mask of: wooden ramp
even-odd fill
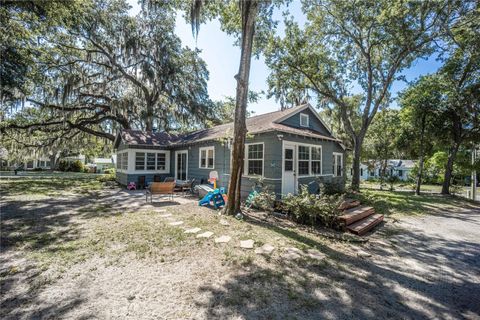
[[[361,206],[359,200],[346,200],[340,205],[339,209],[343,210],[343,214],[337,217],[337,221],[342,227],[345,231],[349,231],[360,236],[366,234],[370,230],[383,221],[383,215],[379,214],[375,214],[374,208],[369,206]]]

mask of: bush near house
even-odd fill
[[[299,194],[295,195],[289,194],[280,201],[276,201],[276,194],[267,188],[265,188],[254,196],[251,201],[252,207],[265,211],[271,212],[277,209],[290,215],[295,222],[315,226],[319,225],[327,227],[334,227],[336,218],[340,215],[339,205],[344,201],[344,188],[340,185],[332,183],[321,183],[318,190],[312,193],[308,185],[301,185]]]

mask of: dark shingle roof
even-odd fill
[[[226,124],[220,125],[210,128],[200,130],[185,134],[177,135],[169,134],[162,132],[148,132],[137,130],[122,130],[121,137],[125,144],[168,146],[178,145],[218,139],[232,137],[234,125],[233,122]],[[255,134],[273,131],[277,131],[339,142],[341,141],[331,136],[326,136],[312,130],[296,128],[275,122],[291,114],[294,114],[300,110],[305,109],[306,105],[301,105],[296,107],[289,109],[267,113],[251,117],[246,119],[247,131],[251,134]]]

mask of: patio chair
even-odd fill
[[[139,176],[138,178],[137,189],[145,189],[146,183],[145,185],[146,177],[147,176]]]
[[[181,190],[183,194],[184,195],[186,191],[192,193],[193,193],[193,186],[196,180],[194,177],[193,179],[185,181],[184,183],[180,185],[181,189]]]
[[[175,180],[175,178],[173,177],[166,177],[164,180],[164,182],[174,182]]]
[[[145,194],[146,196],[146,202],[148,202],[148,197],[149,195],[152,203],[153,201],[153,196],[154,194],[159,195],[168,195],[169,199],[173,200],[173,191],[175,187],[175,182],[152,182],[146,190]]]

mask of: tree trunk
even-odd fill
[[[445,169],[444,182],[443,182],[441,194],[447,195],[450,194],[450,187],[452,176],[453,170],[453,166],[460,144],[461,143],[455,143],[450,149],[450,150],[447,163]]]
[[[235,116],[234,123],[234,133],[232,149],[232,165],[228,190],[228,201],[224,213],[232,215],[240,212],[241,182],[244,160],[244,154],[246,130],[246,113],[248,94],[248,87],[251,59],[255,29],[255,25],[258,9],[258,1],[241,1],[242,28],[242,38],[241,57],[239,71],[235,78],[237,79],[236,98]]]
[[[353,190],[357,191],[359,190],[360,182],[360,161],[361,151],[364,135],[365,134],[360,134],[355,136],[354,140],[353,161],[353,173],[351,187]]]
[[[424,161],[424,135],[425,131],[426,113],[424,113],[422,117],[421,126],[420,147],[420,151],[419,166],[416,183],[415,195],[420,195],[420,191],[421,187],[423,173]]]

